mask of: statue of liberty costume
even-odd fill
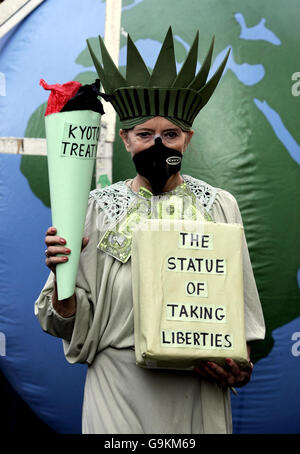
[[[132,227],[150,217],[177,219],[198,219],[210,222],[242,223],[240,212],[235,198],[228,192],[187,175],[183,175],[183,183],[170,192],[154,195],[143,187],[136,193],[130,188],[130,179],[90,192],[84,235],[89,237],[89,243],[81,254],[75,290],[77,305],[76,314],[68,318],[60,316],[52,307],[53,274],[51,273],[35,305],[35,311],[43,330],[54,336],[62,338],[65,356],[70,363],[88,363],[88,368],[85,385],[82,418],[82,433],[87,434],[223,434],[232,432],[230,400],[230,391],[214,382],[203,379],[193,371],[144,369],[136,365],[134,346],[134,327],[132,298],[131,251]],[[206,83],[211,62],[213,42],[199,72],[195,75],[198,47],[198,33],[178,76],[176,71],[172,32],[169,28],[152,74],[148,70],[130,37],[128,36],[126,79],[121,75],[113,63],[100,36],[102,64],[89,43],[90,52],[105,92],[104,98],[112,103],[120,118],[122,128],[131,128],[156,116],[163,116],[184,130],[189,130],[195,117],[208,101],[217,85],[226,64],[227,56],[214,76]],[[264,319],[251,265],[247,245],[244,237],[243,254],[245,316],[245,329],[247,342],[263,339],[265,334]]]

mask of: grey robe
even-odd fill
[[[97,433],[106,434],[193,434],[212,433],[217,434],[232,433],[232,423],[229,390],[201,378],[193,372],[187,371],[145,370],[135,364],[133,312],[130,259],[126,264],[97,249],[101,233],[101,219],[104,215],[105,207],[109,210],[109,202],[103,205],[105,194],[101,197],[101,189],[90,194],[84,235],[89,237],[88,245],[81,254],[76,287],[77,309],[75,316],[65,318],[56,313],[51,303],[51,296],[53,285],[53,277],[52,272],[35,305],[35,312],[44,331],[63,339],[64,354],[70,363],[80,362],[89,364],[85,386],[82,419],[82,433],[87,434]],[[205,183],[190,177],[184,177],[186,181],[192,182],[194,192],[206,207],[215,222],[242,223],[240,212],[235,198],[228,192],[217,188],[213,188]],[[264,319],[245,240],[243,257],[244,263],[245,324],[247,342],[263,339],[265,334]],[[119,188],[123,188],[125,196],[136,196],[128,187],[125,182],[118,182]],[[107,191],[113,191],[115,185],[111,185]]]

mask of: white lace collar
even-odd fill
[[[97,204],[101,209],[103,211],[109,222],[114,223],[118,221],[136,199],[136,197],[143,197],[141,192],[137,193],[132,190],[126,183],[125,181],[120,181],[104,188],[91,191],[90,197],[94,198]],[[197,179],[187,175],[182,175],[184,181],[192,192],[194,193],[198,200],[206,211],[209,211],[216,197],[217,189],[203,181]],[[166,194],[170,195],[176,193],[176,188],[168,193]],[[151,196],[154,197],[163,197],[164,195],[160,196]]]

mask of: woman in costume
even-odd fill
[[[232,424],[230,402],[230,387],[243,386],[249,381],[253,365],[250,361],[250,346],[248,350],[250,368],[242,370],[229,357],[225,368],[211,362],[205,362],[194,371],[144,369],[137,366],[135,357],[130,249],[132,232],[130,225],[137,215],[147,217],[153,215],[153,208],[161,203],[166,208],[157,211],[167,214],[171,199],[193,200],[192,208],[201,212],[205,219],[223,223],[242,223],[237,201],[228,192],[186,175],[180,175],[181,159],[193,135],[192,126],[193,120],[209,99],[217,85],[226,64],[227,56],[214,76],[206,83],[212,56],[213,42],[199,72],[195,76],[198,48],[198,33],[178,76],[176,70],[172,32],[170,28],[167,34],[154,69],[151,75],[132,41],[128,35],[126,79],[121,75],[113,63],[100,37],[103,67],[88,42],[92,58],[106,93],[102,96],[113,105],[120,118],[122,128],[120,134],[126,149],[131,155],[137,171],[136,177],[90,193],[83,244],[74,296],[66,300],[57,301],[55,270],[56,264],[66,262],[69,251],[66,247],[66,239],[58,237],[53,226],[46,233],[46,264],[51,270],[50,276],[35,305],[35,312],[44,331],[63,339],[65,356],[70,363],[80,362],[89,364],[85,385],[82,424],[83,433],[127,434],[150,433],[192,434],[207,433],[232,433]],[[245,315],[245,327],[247,344],[264,338],[265,329],[261,307],[246,243],[244,238],[243,256]]]

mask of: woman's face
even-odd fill
[[[176,125],[165,118],[161,117],[155,117],[147,121],[134,127],[133,129],[128,131],[120,129],[120,135],[127,151],[130,152],[132,157],[136,154],[154,145],[154,142],[157,137],[161,137],[163,143],[166,147],[174,149],[183,153],[186,149],[193,135],[193,131],[184,132]]]

